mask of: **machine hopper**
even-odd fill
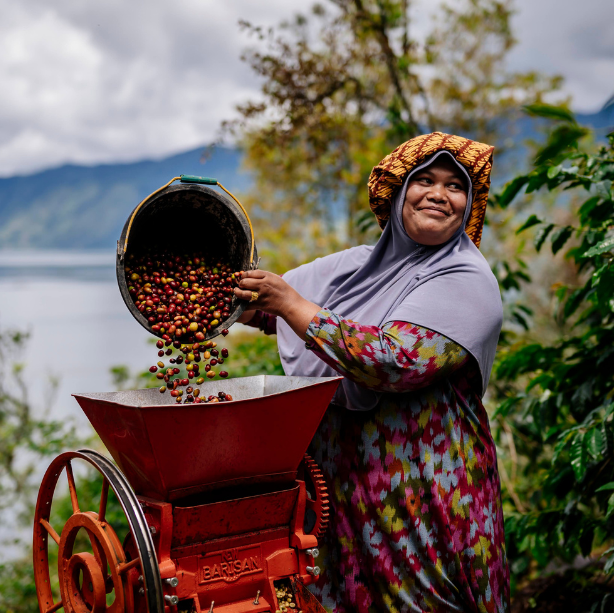
[[[96,431],[137,494],[165,501],[171,501],[202,492],[247,484],[293,482],[297,469],[341,378],[315,378],[262,375],[223,381],[223,389],[237,400],[212,404],[168,404],[168,397],[162,395],[155,389],[101,393],[87,393],[74,395]],[[216,394],[222,382],[206,382],[200,387],[203,395]]]

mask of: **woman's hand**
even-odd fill
[[[317,305],[305,299],[279,276],[269,272],[260,270],[252,270],[245,273],[234,292],[237,297],[244,300],[250,301],[249,310],[258,309],[277,316],[284,319],[299,337],[303,338],[311,320],[321,308]],[[254,291],[259,297],[254,301],[252,301]]]
[[[242,278],[239,283],[239,287],[235,289],[235,295],[239,298],[250,302],[248,309],[253,310],[258,309],[274,315],[283,317],[283,315],[287,310],[287,304],[292,302],[293,298],[301,299],[300,295],[294,290],[279,276],[269,272],[258,270],[252,270],[250,271],[245,271]],[[259,295],[257,301],[252,301],[252,292],[256,292]]]

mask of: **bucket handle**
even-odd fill
[[[174,182],[178,180],[184,183],[194,183],[210,185],[215,185],[219,187],[225,192],[237,203],[247,219],[250,230],[251,238],[250,265],[253,266],[254,240],[254,236],[252,224],[248,214],[244,207],[236,197],[214,178],[189,175],[181,175],[175,177],[141,201],[134,211],[130,219],[122,252],[119,254],[122,259],[126,252],[128,244],[128,240],[132,224],[136,215],[144,203],[157,194],[168,187]]]

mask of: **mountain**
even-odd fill
[[[200,159],[205,148],[200,148],[159,160],[150,160],[133,163],[90,166],[67,165],[33,174],[0,179],[0,248],[57,249],[102,249],[113,248],[130,213],[141,200],[173,177],[182,174],[203,175],[216,178],[230,190],[240,192],[250,186],[249,175],[240,172],[241,154],[237,149],[216,147],[203,165]],[[526,166],[528,150],[523,144],[526,138],[543,139],[543,120],[523,116],[516,125],[510,127],[511,145],[497,160],[497,175],[494,179],[494,186],[507,181],[513,173]],[[614,96],[595,114],[577,114],[578,123],[592,127],[600,140],[609,131],[614,129]]]
[[[598,137],[603,137],[605,134],[614,130],[614,96],[612,96],[604,105],[599,112],[592,114],[576,114],[577,121],[581,124],[593,128],[596,132]]]
[[[200,159],[205,148],[203,147],[159,160],[149,160],[133,163],[90,166],[67,165],[25,176],[17,176],[0,179],[0,248],[59,249],[100,249],[113,248],[130,213],[140,201],[172,178],[181,174],[203,175],[216,178],[230,190],[239,192],[249,185],[248,175],[240,173],[241,153],[236,149],[216,147],[203,165]]]

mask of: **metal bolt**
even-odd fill
[[[214,605],[214,601],[212,601],[210,606],[209,613],[212,613],[213,611]]]
[[[179,598],[175,595],[165,595],[164,598],[170,605],[177,605],[179,601]]]
[[[317,566],[312,567],[308,566],[307,565],[306,569],[308,573],[314,576],[318,576],[320,573],[320,568]]]
[[[179,582],[177,577],[171,577],[173,578],[168,578],[164,579],[164,582],[174,588],[178,586]]]
[[[258,590],[256,596],[255,600],[253,602],[254,605],[259,605],[259,602],[260,590]]]
[[[151,535],[156,535],[157,531],[155,526],[150,526],[149,528]]]
[[[317,558],[319,555],[319,549],[317,548],[306,549],[306,554],[315,558]]]

